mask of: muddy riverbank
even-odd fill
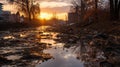
[[[43,50],[49,48],[50,48],[51,44],[47,43],[43,43],[41,42],[41,38],[37,35],[40,35],[40,31],[33,29],[32,28],[28,29],[27,28],[25,29],[18,30],[8,31],[0,31],[0,35],[1,33],[0,38],[0,66],[11,67],[17,66],[17,67],[21,66],[24,67],[28,66],[32,67],[30,66],[34,66],[38,63],[41,63],[48,60],[49,59],[53,58],[52,57],[49,53],[44,53]]]
[[[119,67],[120,65],[119,66],[120,61],[116,59],[119,59],[120,57],[120,37],[119,35],[109,34],[101,32],[96,31],[94,30],[86,29],[82,29],[80,30],[70,30],[66,32],[68,33],[60,34],[56,37],[60,38],[55,40],[59,42],[63,42],[67,44],[63,46],[67,48],[74,47],[75,47],[74,49],[78,56],[77,58],[82,61],[84,62],[84,67],[101,67],[99,66],[104,67],[114,67],[112,66],[117,67]],[[70,32],[72,31],[72,33]]]
[[[52,32],[53,26],[52,28],[47,26],[40,27],[36,28],[26,28],[17,30],[5,31],[0,31],[0,66],[3,67],[45,67],[86,67],[90,66],[91,67],[98,67],[100,66],[105,67],[103,66],[112,67],[112,66],[119,67],[119,62],[117,59],[119,59],[120,57],[120,46],[119,48],[120,42],[120,36],[116,35],[112,35],[104,33],[99,32],[94,30],[82,29],[77,31],[71,30],[66,32],[68,33],[58,32]]]
[[[57,37],[56,36],[60,33],[52,32],[47,32],[46,30],[47,26],[42,26],[44,27],[32,28],[26,28],[18,30],[6,31],[0,31],[0,62],[0,66],[3,67],[56,67],[59,63],[59,67],[79,67],[79,66],[83,67],[83,62],[80,62],[82,61],[76,59],[76,53],[74,53],[72,48],[70,49],[64,48],[65,43],[54,41],[59,38]]]

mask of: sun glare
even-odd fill
[[[41,13],[40,15],[40,19],[44,19],[48,20],[52,18],[52,15],[48,13]]]

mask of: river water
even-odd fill
[[[83,62],[79,61],[81,60],[76,59],[76,55],[73,51],[72,48],[70,48],[68,49],[63,47],[64,43],[56,43],[52,40],[45,41],[45,40],[42,42],[46,41],[44,42],[49,42],[53,43],[52,46],[53,47],[45,50],[43,51],[46,53],[50,53],[54,58],[47,61],[43,63],[37,65],[36,67],[83,67]]]
[[[40,64],[37,64],[36,67],[83,67],[83,62],[79,61],[81,60],[76,59],[77,56],[76,55],[73,51],[72,48],[66,49],[68,48],[64,48],[65,43],[57,43],[59,42],[55,43],[57,42],[53,40],[54,39],[56,39],[56,35],[60,33],[52,33],[54,32],[50,33],[54,36],[52,37],[53,39],[42,39],[41,42],[47,43],[51,43],[52,44],[52,48],[50,48],[43,51],[46,53],[50,53],[53,57],[53,58],[47,61]],[[40,27],[43,29],[44,29],[44,27]]]
[[[4,31],[0,31],[0,58],[1,56],[7,59],[8,60],[13,60],[9,63],[8,61],[8,63],[4,63],[1,60],[0,63],[2,63],[3,64],[0,64],[1,67],[85,67],[82,65],[84,65],[82,61],[81,61],[76,58],[77,56],[77,55],[73,50],[73,48],[69,48],[69,49],[62,47],[66,44],[64,43],[62,43],[54,41],[55,38],[56,40],[56,35],[60,33],[52,32],[47,32],[45,31],[47,27],[46,26],[42,26],[42,27],[35,28],[23,29],[18,30]],[[35,58],[39,56],[40,55],[42,54],[40,53],[44,53],[46,55],[50,55],[48,56],[52,58],[46,61],[38,59]],[[43,43],[51,45],[47,48],[46,47],[43,51],[40,47],[38,50],[38,46],[35,45],[39,43]],[[34,61],[32,58],[34,58],[33,55],[35,56],[35,57]],[[32,57],[31,55],[32,52]],[[6,61],[5,59],[4,61]]]

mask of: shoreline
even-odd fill
[[[8,23],[0,23],[0,31],[4,31],[12,29],[16,29],[29,28],[41,26],[41,23],[39,22],[40,23],[36,22],[29,22],[25,23],[27,22],[23,23],[12,23],[6,22]]]

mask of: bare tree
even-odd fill
[[[29,19],[30,20],[33,18],[35,18],[35,15],[39,13],[40,13],[40,9],[39,4],[35,4],[35,0],[8,0],[8,1],[17,5],[18,6],[18,10],[24,13]]]
[[[98,0],[95,0],[95,19],[97,23],[98,21]]]
[[[72,2],[73,6],[72,7],[72,11],[74,11],[77,15],[78,13],[78,22],[83,22],[83,20],[85,12],[85,1],[83,0],[73,0]]]
[[[118,20],[119,19],[120,7],[120,0],[109,0],[110,2],[110,11],[111,19],[114,20]]]
[[[32,18],[34,19],[38,17],[40,13],[40,8],[38,3],[32,6],[30,11],[31,11]]]
[[[102,0],[73,0],[72,5],[73,3],[73,7],[71,8],[75,8],[71,11],[75,11],[79,14],[79,18],[80,22],[82,22],[92,20],[92,22],[98,22],[99,21],[99,17],[98,14],[99,10],[100,10],[104,7],[101,7],[105,5],[103,3],[106,1]]]

